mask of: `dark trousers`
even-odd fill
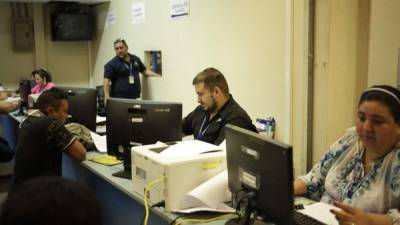
[[[7,141],[0,137],[0,162],[5,162],[9,161],[13,158],[14,154],[13,150],[10,148]]]

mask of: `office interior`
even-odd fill
[[[182,102],[184,116],[197,105],[195,92],[191,83],[194,76],[206,67],[216,67],[226,76],[232,94],[254,121],[258,118],[273,116],[277,122],[275,138],[293,146],[294,167],[295,175],[303,174],[315,163],[327,148],[347,128],[354,124],[356,107],[359,95],[366,87],[376,84],[386,84],[397,86],[399,73],[400,36],[399,17],[400,1],[396,0],[255,0],[250,2],[239,0],[191,0],[189,16],[174,19],[170,17],[169,1],[141,0],[84,1],[80,4],[89,4],[95,16],[94,34],[92,41],[52,41],[50,27],[50,3],[34,1],[28,3],[28,14],[32,21],[32,50],[14,51],[11,24],[13,13],[11,2],[1,0],[0,5],[0,55],[1,83],[6,87],[17,88],[20,78],[29,78],[31,70],[38,68],[46,68],[51,72],[55,83],[62,86],[93,87],[102,84],[104,64],[114,56],[113,41],[117,38],[124,38],[129,46],[129,51],[143,59],[145,51],[162,51],[162,77],[142,78],[142,99]],[[132,22],[132,3],[145,2],[145,20],[137,25]],[[112,22],[106,22],[109,14],[116,16]]]

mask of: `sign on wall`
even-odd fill
[[[189,0],[170,0],[170,10],[171,18],[178,18],[185,17],[189,15]]]
[[[133,24],[137,24],[144,23],[145,21],[145,3],[143,2],[132,3],[132,20]]]

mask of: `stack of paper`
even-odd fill
[[[107,165],[109,166],[118,164],[122,163],[122,161],[117,159],[116,158],[115,156],[103,155],[99,155],[101,156],[96,156],[88,160],[93,161],[100,164]]]
[[[232,199],[228,188],[228,183],[227,170],[221,173],[210,179],[191,191],[185,196],[181,202],[181,208],[183,209],[178,212],[186,213],[190,213],[200,211],[205,211],[222,212],[233,213],[235,210],[224,203]]]
[[[309,216],[322,222],[328,225],[339,225],[338,221],[336,220],[334,215],[329,211],[332,209],[340,210],[340,209],[334,206],[322,202],[318,202],[310,205],[306,205],[304,209],[298,211]]]

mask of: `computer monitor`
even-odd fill
[[[292,224],[293,212],[293,177],[292,154],[292,147],[248,130],[232,125],[227,125],[225,130],[227,158],[228,180],[229,188],[233,195],[236,199],[240,198],[249,200],[245,212],[245,216],[238,220],[230,220],[225,224],[248,224],[250,220],[250,216],[253,212],[260,216],[269,222],[273,222],[279,225],[284,224]]]
[[[20,104],[19,111],[14,115],[19,116],[23,116],[25,115],[24,108],[27,109],[28,107],[28,98],[30,93],[31,95],[31,81],[29,80],[21,80],[19,84],[19,92],[21,101]]]
[[[178,141],[182,138],[181,124],[182,118],[182,104],[180,103],[160,102],[145,100],[122,99],[118,98],[110,98],[107,102],[106,112],[107,152],[110,155],[123,156],[124,148],[130,150],[131,146],[153,144],[159,141],[165,142]]]
[[[73,122],[81,124],[95,132],[96,128],[97,104],[96,89],[92,88],[74,87],[57,87],[63,90],[68,94],[68,112],[71,117],[69,118],[67,122]]]
[[[107,100],[106,114],[107,152],[110,155],[114,155],[124,160],[124,170],[115,173],[112,175],[123,178],[131,179],[131,147],[140,145],[153,144],[158,141],[167,142],[171,142],[180,141],[182,136],[181,126],[182,114],[182,103],[175,103],[161,102],[127,99],[111,98]]]

